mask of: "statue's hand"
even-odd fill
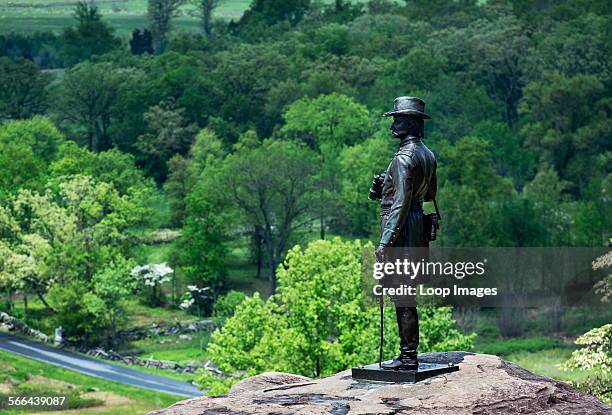
[[[386,252],[386,247],[383,245],[379,245],[375,253],[377,262],[379,262],[381,263],[385,261]]]
[[[373,176],[372,182],[371,186],[369,190],[369,194],[368,198],[374,201],[382,199],[382,190],[385,177],[385,171],[381,174]]]

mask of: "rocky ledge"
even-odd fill
[[[196,398],[179,402],[166,409],[150,413],[157,415],[186,415],[309,414],[341,415],[348,414],[430,414],[441,415],[474,414],[538,414],[542,415],[565,414],[611,414],[612,409],[592,396],[579,391],[564,383],[533,374],[525,369],[494,356],[461,352],[423,354],[419,356],[423,362],[459,364],[460,371],[428,379],[416,384],[396,384],[356,381],[352,379],[350,370],[319,380],[284,373],[270,372],[246,379],[235,385],[227,395]]]

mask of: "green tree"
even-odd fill
[[[166,99],[174,101],[176,107],[183,108],[189,120],[200,125],[205,125],[208,120],[209,114],[214,114],[220,111],[218,107],[224,103],[223,99],[228,99],[229,92],[224,89],[229,87],[229,83],[222,77],[213,76],[212,72],[214,68],[209,62],[196,55],[178,53],[170,51],[156,57],[153,67],[149,69],[150,73],[147,83],[143,87],[149,98],[158,98],[153,104],[158,104]],[[241,91],[239,95],[246,94],[246,91]],[[234,61],[235,66],[242,64]],[[222,95],[219,90],[224,91]]]
[[[488,141],[474,137],[467,137],[459,140],[453,145],[445,145],[440,148],[438,166],[439,204],[444,213],[444,230],[441,234],[440,243],[447,246],[490,246],[503,245],[508,242],[507,235],[500,234],[495,225],[501,213],[499,205],[511,200],[513,195],[512,183],[509,179],[501,176],[495,171],[491,151],[491,145]],[[465,206],[472,206],[469,212],[465,210]]]
[[[184,109],[176,107],[175,103],[169,100],[152,107],[143,115],[147,126],[146,133],[138,137],[138,147],[147,157],[147,165],[148,173],[160,181],[164,181],[167,175],[166,164],[170,157],[175,154],[186,155],[192,143],[197,132],[197,127],[194,123],[190,123],[186,116]]]
[[[568,204],[568,198],[565,192],[569,185],[569,183],[560,179],[556,171],[550,165],[542,164],[534,178],[523,187],[523,197],[533,204],[536,217],[543,228],[546,229],[546,238],[542,241],[544,246],[562,246],[572,245],[571,240],[571,220],[573,213],[571,208]]]
[[[312,218],[312,195],[314,190],[315,154],[300,143],[267,139],[260,143],[256,141],[242,147],[226,157],[223,162],[203,175],[194,192],[200,193],[203,200],[217,200],[216,204],[224,207],[228,214],[234,214],[234,220],[239,220],[240,226],[252,229],[260,229],[269,270],[269,281],[270,291],[274,293],[276,286],[276,268],[282,259],[297,231],[303,228]]]
[[[3,198],[21,188],[40,188],[44,181],[44,177],[45,167],[41,160],[35,155],[29,146],[23,144],[12,142],[4,143],[0,146],[0,163],[2,163],[3,167],[0,173],[0,198]]]
[[[380,223],[378,219],[380,204],[372,201],[364,202],[373,176],[382,173],[386,169],[394,151],[394,141],[386,132],[377,135],[353,146],[344,148],[339,158],[340,168],[340,184],[343,209],[345,219],[342,230],[346,233],[362,237],[379,236],[380,230]]]
[[[156,69],[151,68],[155,63],[150,61],[146,64],[135,67],[136,62],[123,63],[121,69],[116,68],[120,79],[117,86],[116,95],[109,108],[110,123],[107,133],[111,140],[111,145],[125,152],[131,153],[140,160],[144,158],[137,147],[137,137],[144,133],[146,129],[146,123],[144,119],[144,113],[152,106],[157,104],[163,99],[165,92],[153,83],[157,76]],[[112,64],[118,66],[120,64]]]
[[[590,372],[585,382],[575,382],[576,387],[594,395],[606,403],[612,403],[608,385],[610,373],[612,370],[612,353],[609,346],[612,341],[612,324],[607,324],[601,327],[595,328],[578,337],[575,342],[581,348],[573,351],[571,357],[564,363],[563,368],[567,370],[576,369]]]
[[[239,135],[249,129],[255,128],[260,137],[267,137],[271,135],[275,126],[270,119],[263,117],[261,111],[265,106],[268,94],[274,84],[281,80],[286,80],[289,75],[290,63],[285,48],[281,45],[265,43],[258,43],[253,45],[241,43],[215,54],[218,63],[210,69],[210,78],[213,88],[209,88],[208,94],[216,98],[211,112],[216,115],[209,120],[208,126],[227,144],[235,143]],[[219,127],[215,128],[211,120],[215,117]]]
[[[172,157],[168,162],[168,168],[169,174],[164,186],[166,193],[170,198],[173,225],[182,225],[186,215],[187,206],[187,196],[191,191],[197,180],[203,173],[206,167],[223,158],[225,152],[221,142],[213,132],[207,129],[203,129],[196,136],[187,158],[177,154]]]
[[[185,0],[148,0],[148,6],[147,10],[150,27],[153,38],[153,45],[156,53],[163,53],[166,47],[168,35],[171,29],[171,24],[172,18],[176,16],[179,6],[183,4]]]
[[[487,20],[483,19],[475,21],[465,28],[454,28],[436,33],[433,37],[432,45],[438,54],[444,56],[450,64],[450,69],[459,72],[452,77],[459,77],[460,72],[467,72],[472,80],[486,86],[489,94],[495,101],[499,108],[498,112],[511,128],[516,127],[518,120],[518,114],[517,110],[523,87],[526,50],[529,44],[529,39],[520,23],[512,16],[503,16],[496,19]]]
[[[193,0],[198,10],[200,16],[200,20],[203,32],[206,36],[210,36],[212,33],[212,20],[214,11],[218,6],[222,0]]]
[[[411,19],[419,21],[426,21],[439,28],[450,26],[462,26],[466,23],[479,17],[481,15],[479,4],[476,0],[461,0],[450,2],[443,0],[434,0],[430,1],[424,0],[405,0],[405,13]]]
[[[321,239],[325,239],[326,219],[338,206],[334,205],[335,196],[339,191],[339,185],[337,177],[339,171],[338,158],[343,147],[360,141],[367,132],[370,125],[370,119],[368,109],[347,96],[335,93],[328,95],[323,95],[313,100],[306,98],[298,100],[289,107],[283,116],[285,123],[282,129],[283,133],[292,138],[299,138],[319,153],[319,202],[321,210],[319,215]]]
[[[213,316],[218,318],[225,319],[229,318],[233,316],[237,307],[246,299],[246,294],[241,291],[231,290],[224,295],[219,297],[215,302],[213,312]]]
[[[577,350],[573,351],[571,357],[562,365],[565,370],[577,369],[590,372],[585,382],[574,383],[576,387],[594,395],[606,403],[612,403],[609,387],[609,378],[612,371],[612,351],[609,346],[612,341],[612,323],[592,329],[576,339],[575,343],[581,347]],[[605,304],[609,302],[612,295],[612,276],[609,272],[612,265],[612,251],[595,259],[592,264],[593,270],[608,269],[608,274],[594,286],[597,293],[602,295],[601,301]]]
[[[195,180],[190,173],[189,168],[190,164],[189,160],[179,154],[175,154],[167,163],[168,173],[168,177],[164,185],[164,189],[169,198],[172,217],[172,226],[181,226],[186,216],[186,200],[187,196],[193,187]]]
[[[16,252],[4,241],[0,241],[0,288],[6,295],[6,305],[9,312],[14,308],[13,296],[16,291],[21,290],[24,286],[24,278],[28,275],[32,265],[28,259],[27,255]],[[27,320],[27,307],[24,320]]]
[[[13,121],[0,125],[0,157],[3,167],[0,177],[0,194],[6,195],[14,192],[20,188],[31,188],[42,190],[48,171],[48,163],[57,156],[58,148],[64,138],[51,122],[38,116],[28,120]]]
[[[462,79],[456,76],[443,76],[435,83],[426,89],[413,91],[413,94],[424,99],[428,107],[436,110],[433,114],[433,119],[425,123],[425,136],[427,141],[432,144],[432,148],[436,149],[436,144],[441,141],[449,141],[453,142],[463,137],[471,135],[473,130],[480,122],[493,119],[497,121],[499,110],[494,101],[488,94],[484,86],[470,79]],[[385,107],[389,106],[388,102]]]
[[[413,47],[397,59],[386,61],[380,72],[376,77],[375,82],[376,87],[372,97],[368,97],[368,101],[373,103],[377,107],[388,107],[388,97],[397,95],[397,91],[426,91],[437,88],[438,83],[446,81],[442,78],[448,73],[448,63],[443,55],[429,48],[420,47]],[[428,105],[432,104],[428,100]]]
[[[74,27],[69,27],[65,29],[62,35],[62,46],[61,55],[63,60],[66,65],[71,66],[88,59],[96,55],[101,55],[111,51],[120,45],[120,40],[113,35],[113,29],[102,20],[97,6],[93,2],[85,1],[79,1],[75,7],[74,16],[78,24]]]
[[[559,21],[548,31],[538,33],[539,41],[529,47],[527,57],[527,66],[529,73],[529,78],[534,80],[540,78],[543,72],[557,71],[568,77],[580,75],[591,75],[596,77],[602,82],[609,81],[611,74],[610,60],[608,58],[612,52],[612,48],[607,40],[610,28],[610,17],[593,13],[586,13],[582,10],[577,18],[566,21]],[[592,5],[596,2],[588,2]]]
[[[111,109],[117,97],[122,77],[121,71],[115,71],[111,63],[99,63],[83,62],[68,70],[64,76],[54,88],[52,98],[52,111],[60,126],[64,126],[69,131],[77,137],[77,141],[86,146],[92,151],[98,151],[110,148],[112,143],[109,133],[112,118]]]
[[[589,75],[579,75],[568,78],[557,72],[546,72],[540,80],[531,82],[526,86],[524,99],[521,103],[521,110],[526,122],[521,131],[529,147],[539,152],[542,161],[546,162],[555,168],[561,179],[572,184],[568,190],[575,196],[588,194],[590,182],[601,178],[601,174],[604,170],[602,155],[609,150],[609,137],[612,126],[609,115],[609,99],[604,85],[596,77]]]
[[[6,201],[1,209],[3,222],[1,239],[4,247],[12,251],[12,255],[8,256],[4,265],[12,270],[14,282],[27,291],[36,293],[44,304],[48,306],[44,296],[48,289],[56,282],[60,272],[62,277],[69,278],[79,272],[78,268],[83,265],[81,252],[75,250],[82,247],[74,242],[78,239],[76,218],[57,204],[49,194],[42,195],[32,191],[23,189]]]
[[[532,150],[525,146],[523,137],[515,131],[514,131],[505,123],[488,119],[481,122],[475,126],[472,132],[473,136],[485,139],[491,143],[491,148],[492,156],[496,172],[502,176],[512,178],[514,184],[517,189],[522,188],[528,180],[532,178],[534,173],[537,161],[537,154]]]
[[[228,250],[226,240],[226,228],[221,216],[217,214],[206,198],[195,189],[188,197],[187,208],[187,215],[174,256],[174,261],[189,283],[202,287],[211,287],[215,292],[221,288],[227,275],[226,260]],[[209,313],[210,309],[205,311]]]
[[[0,121],[10,119],[25,119],[44,112],[47,106],[46,95],[45,89],[50,79],[42,73],[36,64],[29,60],[21,59],[14,61],[6,57],[0,57]]]
[[[250,6],[248,10],[244,13],[240,21],[240,25],[259,25],[257,24],[272,25],[280,22],[287,21],[293,25],[298,23],[304,16],[310,5],[310,0],[289,0],[279,3],[272,0],[255,0]]]
[[[67,285],[59,284],[54,285],[50,290],[49,297],[54,310],[56,322],[64,328],[66,336],[79,339],[88,344],[102,344],[116,346],[116,332],[127,319],[126,299],[133,293],[136,287],[136,282],[130,275],[130,268],[134,263],[121,257],[117,257],[93,275],[91,282],[80,280],[69,281]]]
[[[53,161],[57,156],[60,145],[65,141],[64,137],[50,120],[36,116],[28,120],[14,121],[5,123],[0,126],[0,141],[4,143],[21,143],[30,147],[36,156],[46,163]]]

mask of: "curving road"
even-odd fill
[[[138,371],[125,367],[111,364],[64,350],[28,340],[6,333],[0,332],[0,349],[32,359],[99,378],[137,387],[185,397],[201,396],[202,392],[190,383],[182,382],[167,378]]]

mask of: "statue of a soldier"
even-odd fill
[[[399,140],[399,148],[384,173],[374,177],[370,199],[381,199],[381,223],[382,233],[379,246],[376,251],[377,262],[389,261],[391,257],[408,257],[415,261],[414,252],[427,250],[432,230],[434,233],[440,216],[424,215],[422,202],[434,200],[437,188],[436,175],[436,160],[434,154],[423,144],[424,128],[424,120],[431,117],[425,113],[425,102],[419,98],[403,96],[394,99],[394,110],[384,113],[384,116],[393,116],[393,122],[390,127],[392,135]],[[414,370],[418,369],[417,350],[419,343],[419,325],[415,297],[411,298],[412,302],[406,302],[406,298],[391,298],[395,306],[400,342],[400,354],[389,363],[382,363],[383,369],[400,370]]]

